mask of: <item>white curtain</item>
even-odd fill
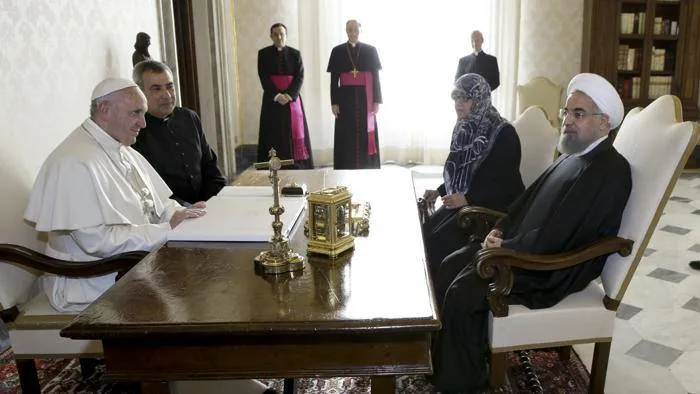
[[[319,166],[332,165],[333,137],[334,123],[330,108],[329,75],[326,71],[329,53],[334,46],[346,41],[345,22],[349,19],[356,19],[363,25],[359,40],[376,46],[383,67],[380,76],[384,104],[379,108],[378,125],[382,162],[442,164],[447,154],[455,118],[454,105],[450,95],[459,58],[471,53],[470,33],[474,30],[481,30],[485,39],[483,50],[498,57],[502,81],[493,102],[504,116],[511,120],[515,105],[515,86],[517,79],[517,52],[520,0],[447,0],[430,2],[415,0],[396,2],[369,0],[299,0],[299,46],[305,63],[305,79],[302,93],[311,135],[315,164]]]

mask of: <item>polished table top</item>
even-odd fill
[[[291,275],[259,276],[254,271],[253,257],[268,246],[263,243],[188,243],[170,244],[150,254],[82,313],[62,332],[63,336],[78,339],[161,338],[170,337],[283,334],[400,332],[437,331],[440,326],[425,263],[423,245],[410,171],[400,168],[377,170],[347,171],[322,170],[280,171],[281,185],[294,181],[307,183],[310,192],[337,185],[348,186],[353,195],[353,202],[366,201],[371,203],[370,232],[367,237],[355,237],[355,250],[334,262],[324,258],[310,258],[304,270]],[[247,171],[236,181],[236,185],[269,185],[268,171]],[[305,255],[306,238],[303,233],[303,214],[289,242],[295,251]],[[246,223],[230,223],[241,227]]]

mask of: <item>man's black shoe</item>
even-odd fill
[[[689,263],[690,268],[694,269],[695,270],[700,270],[700,260],[694,260]]]

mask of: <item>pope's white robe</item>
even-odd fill
[[[56,258],[73,261],[86,261],[102,259],[119,253],[138,250],[152,250],[166,242],[166,233],[171,229],[169,221],[175,211],[182,208],[178,203],[170,199],[171,191],[146,159],[133,149],[121,144],[110,136],[89,118],[68,136],[49,156],[41,168],[33,187],[24,219],[35,223],[36,231],[49,232],[45,254]],[[60,311],[81,311],[114,284],[116,273],[87,279],[72,279],[48,274],[41,278],[41,285],[53,307]],[[143,204],[138,185],[132,185],[125,174],[129,166],[139,174],[142,183],[150,192],[153,199],[154,218],[144,212]]]

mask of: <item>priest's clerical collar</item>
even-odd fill
[[[359,45],[359,41],[358,41],[354,43],[350,41],[348,41],[348,44],[352,46],[354,48],[358,43]]]
[[[168,115],[164,118],[160,118],[153,115],[147,112],[146,114],[147,122],[166,123],[167,123],[172,115],[172,113]]]
[[[479,54],[483,51],[480,50],[478,51],[474,51],[474,55],[476,56],[481,55]]]
[[[285,46],[279,47],[275,46],[275,47],[277,51],[281,51],[284,50]]]

